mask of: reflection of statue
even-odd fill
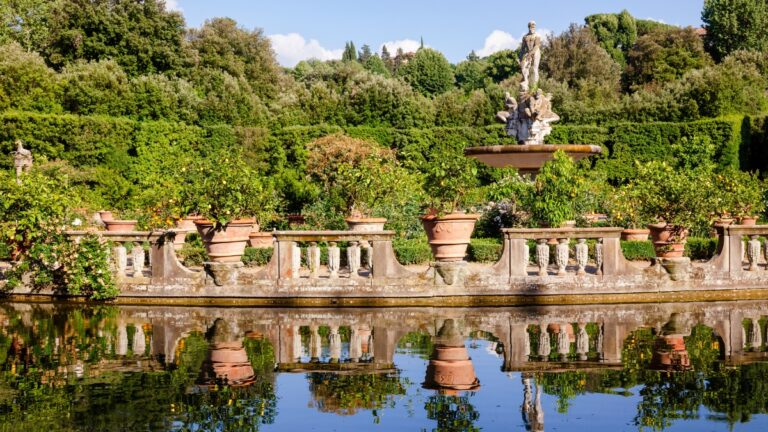
[[[13,152],[14,156],[14,166],[15,164],[17,182],[20,183],[20,177],[23,172],[28,172],[32,166],[33,159],[31,151],[23,148],[23,144],[21,140],[16,140],[17,149]]]
[[[532,394],[531,375],[529,374],[523,373],[524,397],[521,409],[523,420],[527,431],[539,432],[544,430],[544,412],[541,403],[541,395],[542,391],[540,383],[536,385],[535,398]]]
[[[528,23],[529,32],[523,38],[519,54],[519,60],[523,77],[522,85],[526,91],[530,88],[536,86],[539,80],[539,72],[538,72],[541,55],[541,37],[535,33],[536,24],[533,20]],[[533,86],[529,83],[529,76],[532,68],[533,75]]]

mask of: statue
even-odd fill
[[[16,175],[17,183],[21,183],[20,177],[23,172],[27,172],[31,169],[33,160],[32,154],[30,150],[23,148],[23,144],[21,140],[16,140],[15,144],[17,145],[16,151],[12,152],[14,155],[14,163],[16,171]]]
[[[539,66],[541,55],[541,37],[535,33],[536,24],[535,21],[530,21],[528,25],[529,31],[523,38],[519,54],[519,62],[521,67],[523,79],[522,84],[526,91],[531,88],[536,86],[539,80]],[[529,77],[532,68],[533,75],[533,85],[530,85]]]
[[[552,95],[544,93],[541,89],[537,89],[535,93],[531,94],[529,76],[533,71],[533,86],[537,85],[539,77],[538,69],[541,55],[541,39],[535,32],[535,21],[530,21],[529,26],[529,32],[523,39],[519,58],[523,76],[517,101],[507,91],[504,103],[506,110],[498,112],[496,116],[497,120],[506,124],[506,132],[508,136],[514,137],[519,144],[543,144],[545,136],[551,133],[552,128],[550,124],[560,119],[558,115],[552,111],[551,101]]]

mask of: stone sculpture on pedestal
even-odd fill
[[[14,167],[15,165],[17,183],[20,183],[20,177],[23,172],[27,172],[32,168],[33,159],[31,151],[27,149],[23,148],[23,144],[21,140],[16,140],[17,149],[13,152],[14,156]]]

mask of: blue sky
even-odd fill
[[[339,58],[346,41],[353,40],[358,48],[367,43],[376,50],[386,43],[391,52],[402,46],[406,51],[417,48],[421,36],[426,44],[444,53],[451,62],[461,61],[473,49],[484,56],[500,49],[517,47],[520,38],[526,31],[527,22],[532,19],[536,20],[541,31],[560,33],[572,22],[583,23],[584,16],[601,12],[618,12],[625,8],[638,18],[647,18],[683,26],[699,26],[703,0],[548,0],[529,1],[449,0],[388,0],[384,1],[342,0],[165,0],[169,7],[183,12],[188,26],[198,27],[207,19],[219,16],[231,17],[245,28],[261,28],[271,39],[279,62],[285,66],[292,66],[300,60],[312,57],[323,59]]]

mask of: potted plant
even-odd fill
[[[702,168],[676,169],[663,162],[654,161],[639,165],[637,177],[626,186],[637,200],[639,216],[655,221],[648,225],[656,252],[657,257],[668,258],[683,256],[685,242],[691,228],[709,227],[710,216],[713,210],[713,205],[710,198],[713,188],[711,171]]]
[[[114,219],[112,212],[99,212],[105,227],[108,232],[128,232],[135,231],[141,215],[138,211],[129,210],[119,211],[121,219]]]
[[[460,261],[464,259],[474,226],[480,215],[476,214],[469,214],[459,210],[464,205],[467,194],[477,182],[477,171],[474,161],[443,147],[434,150],[427,165],[424,189],[428,200],[428,213],[422,216],[422,224],[426,232],[435,260],[443,262]]]
[[[415,176],[399,165],[394,158],[382,157],[378,155],[370,155],[353,165],[346,163],[340,164],[336,179],[336,189],[340,195],[349,215],[345,220],[350,230],[355,231],[382,231],[387,220],[383,216],[383,209],[394,206],[404,206],[417,195],[420,185]]]
[[[545,163],[535,179],[529,207],[531,211],[532,220],[542,226],[547,227],[575,226],[575,220],[577,215],[578,201],[583,198],[586,188],[585,179],[579,175],[577,167],[573,160],[562,151],[556,151],[552,161]]]
[[[766,191],[765,182],[759,179],[757,172],[752,173],[733,169],[722,174],[722,178],[720,182],[727,186],[721,193],[729,208],[731,214],[739,219],[740,225],[755,225],[760,215],[764,212],[766,207],[765,200],[765,193]]]
[[[249,217],[262,206],[270,206],[273,202],[274,197],[267,184],[258,173],[251,169],[240,155],[220,152],[191,163],[189,167],[183,169],[186,175],[185,185],[181,192],[181,201],[184,205],[183,214],[196,214],[204,218],[194,222],[204,244],[210,260],[214,262],[239,262],[247,243],[255,220]]]
[[[613,196],[609,198],[610,217],[613,223],[617,225],[625,228],[621,234],[621,240],[630,241],[647,241],[651,231],[646,226],[655,221],[641,211],[639,199],[636,188],[625,185],[616,190]]]

